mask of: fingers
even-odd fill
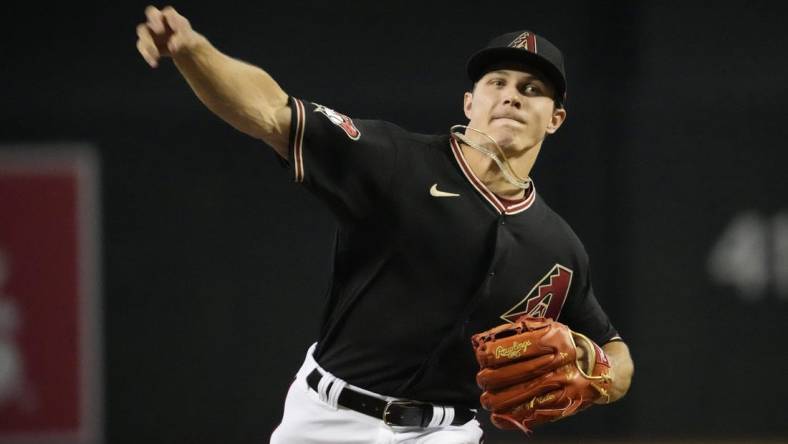
[[[163,14],[158,8],[148,5],[145,10],[145,14],[147,19],[147,25],[153,33],[159,35],[165,33],[165,28]]]
[[[167,6],[161,9],[149,5],[145,10],[146,22],[137,27],[138,42],[137,47],[139,52],[151,67],[156,67],[161,57],[174,55],[184,48],[187,48],[195,42],[195,34],[192,30],[190,22],[176,11],[172,6]]]
[[[172,29],[174,33],[185,32],[191,30],[191,26],[189,22],[185,17],[181,15],[171,6],[167,6],[160,11],[167,25]]]
[[[162,11],[168,26],[173,30],[173,37],[167,42],[167,48],[170,53],[175,54],[182,48],[186,47],[190,43],[193,38],[191,26],[188,20],[177,12],[173,7],[167,6]]]
[[[185,45],[185,41],[186,37],[183,33],[176,33],[171,37],[167,43],[167,50],[172,54],[178,54],[180,48],[181,48]]]
[[[190,30],[190,24],[188,20],[177,12],[173,7],[167,6],[160,10],[153,6],[148,6],[145,10],[146,19],[147,19],[146,25],[150,28],[154,35],[159,36],[169,33],[176,33]]]
[[[148,64],[153,68],[157,67],[160,54],[153,40],[149,26],[145,24],[139,24],[136,29],[138,38],[137,43],[137,49]]]
[[[160,10],[152,6],[148,6],[145,11],[147,19],[147,25],[154,34],[154,39],[164,46],[159,49],[174,55],[180,49],[189,44],[193,36],[190,22],[176,11],[172,6],[166,6]]]
[[[148,64],[152,67],[157,67],[159,58],[162,56],[156,44],[156,37],[164,36],[167,31],[163,12],[154,6],[150,5],[145,8],[146,23],[137,26],[137,36],[138,34],[137,48],[140,53]]]

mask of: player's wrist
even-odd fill
[[[593,404],[600,405],[608,404],[613,402],[619,398],[615,396],[615,370],[612,364],[608,359],[609,366],[606,372],[607,380],[607,384],[604,384],[607,388],[600,392],[600,396],[593,400]]]
[[[191,61],[193,62],[202,57],[209,56],[215,49],[207,38],[201,34],[193,30],[190,30],[188,37],[181,39],[175,50],[171,52],[171,56],[176,62]]]

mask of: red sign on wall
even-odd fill
[[[0,148],[0,443],[38,443],[49,442],[91,444],[101,442],[101,406],[100,341],[98,323],[98,298],[99,278],[97,258],[98,221],[97,196],[97,164],[92,150],[84,146]]]

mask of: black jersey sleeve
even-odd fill
[[[395,166],[397,151],[387,122],[372,120],[353,119],[324,106],[291,97],[290,102],[292,116],[289,140],[289,167],[296,182],[304,184],[310,191],[327,204],[341,222],[358,220],[365,217],[376,207],[387,192]]]
[[[614,327],[595,296],[590,276],[590,270],[586,267],[582,283],[571,295],[562,313],[561,320],[573,330],[586,335],[598,344],[602,345],[613,340],[621,340],[620,335]]]

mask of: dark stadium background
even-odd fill
[[[292,95],[325,104],[352,117],[382,118],[419,132],[443,132],[463,120],[460,97],[468,86],[463,69],[466,58],[494,35],[527,27],[550,38],[567,57],[569,118],[560,132],[547,140],[533,175],[543,197],[576,229],[591,257],[596,293],[631,348],[637,370],[629,396],[619,402],[537,430],[532,442],[568,441],[677,442],[788,440],[788,355],[785,351],[788,298],[785,218],[788,213],[787,146],[788,67],[785,5],[766,1],[678,2],[224,2],[186,1],[174,6],[222,51],[265,68]],[[222,123],[198,102],[170,62],[152,71],[135,52],[135,26],[143,18],[144,2],[6,4],[1,34],[0,144],[89,143],[100,161],[101,293],[103,336],[103,441],[113,444],[200,443],[264,443],[278,422],[289,383],[317,329],[328,272],[333,219],[317,200],[293,183],[267,147]],[[753,287],[713,266],[733,250],[745,265],[765,269],[762,285]],[[736,242],[735,226],[764,242],[752,250]],[[488,442],[522,442],[520,435],[491,432]]]

